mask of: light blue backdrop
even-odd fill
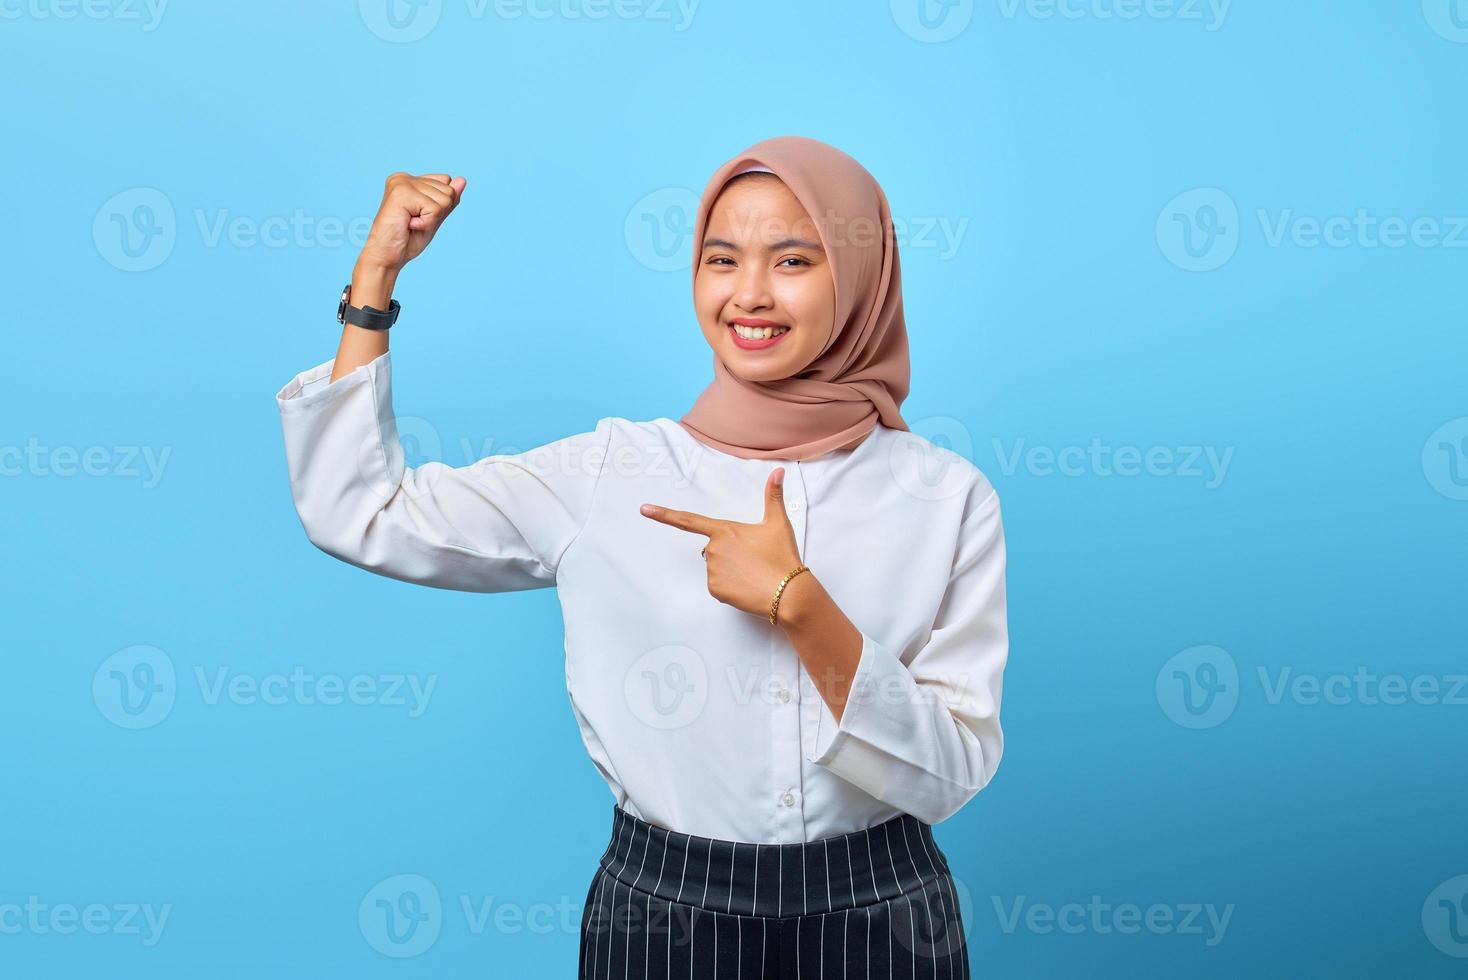
[[[612,800],[582,751],[563,688],[559,611],[553,591],[483,597],[409,587],[335,562],[310,547],[291,507],[273,392],[336,349],[335,301],[390,170],[467,174],[465,203],[398,287],[406,311],[393,336],[397,411],[417,424],[411,462],[531,448],[609,415],[677,416],[710,378],[709,355],[690,314],[686,209],[715,165],[760,137],[797,132],[842,146],[879,177],[900,219],[914,385],[903,411],[914,428],[974,459],[1002,492],[1010,552],[1012,654],[1005,689],[1006,756],[994,783],[936,832],[959,874],[976,976],[1461,976],[1468,959],[1464,527],[1468,527],[1467,127],[1468,2],[1353,0],[960,0],[952,5],[551,0],[286,3],[0,0],[3,110],[3,628],[0,974],[9,977],[572,976],[581,899],[607,835]],[[373,910],[405,884],[442,909],[400,944]]]

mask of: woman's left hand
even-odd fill
[[[714,518],[696,513],[647,504],[642,505],[641,512],[649,518],[709,538],[705,548],[709,594],[720,601],[752,614],[767,618],[774,593],[784,576],[801,563],[795,535],[784,506],[782,465],[772,471],[765,484],[765,513],[761,523],[747,523]]]

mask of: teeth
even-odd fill
[[[754,340],[767,339],[788,331],[789,327],[755,328],[740,324],[732,324],[734,328],[741,338]]]

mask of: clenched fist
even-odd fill
[[[359,265],[394,272],[399,271],[426,248],[447,216],[457,207],[466,184],[466,179],[442,173],[415,175],[397,172],[387,178],[382,202],[358,261]]]

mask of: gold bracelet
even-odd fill
[[[777,625],[777,612],[782,592],[788,582],[801,572],[809,571],[808,567],[802,563],[786,575],[775,592],[771,603],[770,618],[771,625]]]

